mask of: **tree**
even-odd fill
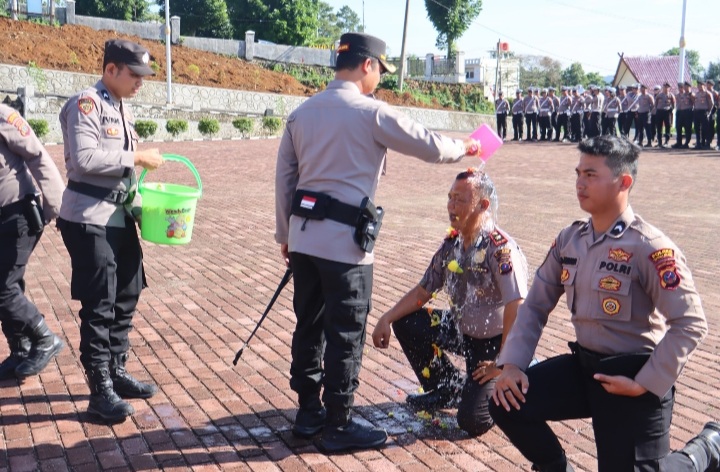
[[[586,81],[584,85],[586,86],[590,84],[594,84],[600,86],[606,85],[605,84],[605,80],[603,76],[597,72],[590,72],[586,74]]]
[[[586,79],[586,75],[582,66],[580,63],[575,62],[569,66],[569,67],[562,71],[561,76],[562,83],[568,85],[575,86],[579,84],[584,86],[587,84]]]
[[[233,28],[229,20],[228,9],[225,0],[172,0],[170,7],[170,11],[172,15],[177,15],[181,17],[181,35],[217,38],[233,38]],[[164,18],[164,0],[156,0],[161,7],[161,13]]]
[[[482,10],[482,0],[425,0],[426,10],[429,18],[438,33],[435,45],[439,48],[447,48],[448,53],[447,57],[454,57],[456,50],[455,41],[460,38],[469,27]]]
[[[707,70],[705,74],[705,80],[712,79],[715,83],[715,90],[720,90],[720,60],[717,62],[710,62],[708,66]]]
[[[76,13],[80,15],[92,16],[130,21],[143,21],[149,13],[149,5],[147,0],[77,0],[76,5]]]
[[[349,32],[362,32],[362,26],[360,22],[360,18],[357,13],[345,4],[337,13],[337,26],[342,33]]]
[[[561,63],[558,61],[546,56],[541,56],[525,55],[520,57],[520,88],[525,89],[530,86],[543,87],[558,85],[561,80]]]
[[[331,46],[338,39],[342,33],[341,30],[338,26],[338,18],[333,9],[332,6],[325,2],[320,1],[318,5],[319,9],[318,18],[317,37],[314,44],[319,45],[324,45]]]
[[[318,34],[319,23],[318,19],[320,2],[316,0],[226,0],[231,21],[236,31],[236,36],[241,35],[247,30],[255,30],[257,38],[288,45],[308,45],[313,43]]]
[[[700,62],[700,57],[698,52],[694,50],[686,49],[685,54],[690,68],[691,76],[693,80],[702,80],[706,72]],[[680,56],[680,51],[679,47],[674,47],[661,54],[663,56]]]

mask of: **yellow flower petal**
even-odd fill
[[[429,378],[430,376],[430,369],[427,367],[426,367],[422,370],[422,374],[424,378]]]
[[[450,271],[454,273],[461,274],[463,273],[463,269],[462,269],[457,261],[458,260],[453,260],[449,262],[447,267]]]

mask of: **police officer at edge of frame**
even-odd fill
[[[65,345],[48,327],[43,316],[24,294],[25,289],[24,272],[30,256],[41,237],[45,223],[58,215],[64,183],[56,166],[28,124],[17,111],[0,103],[0,321],[10,349],[10,356],[0,364],[0,380],[16,377],[20,379],[40,373]],[[33,179],[33,177],[41,189],[44,204],[40,205]]]
[[[68,186],[63,196],[58,225],[72,262],[71,297],[81,302],[80,317],[80,360],[87,374],[91,393],[87,411],[111,422],[121,421],[135,412],[133,407],[120,398],[149,398],[157,392],[157,386],[139,381],[126,372],[132,319],[144,282],[141,248],[135,225],[141,218],[140,197],[136,192],[137,180],[134,166],[154,170],[162,164],[163,160],[157,149],[137,150],[138,136],[134,129],[134,117],[123,99],[135,96],[144,82],[142,77],[155,74],[149,66],[149,53],[142,46],[126,40],[110,40],[105,43],[102,79],[93,86],[70,98],[60,112]]]
[[[572,471],[560,442],[546,422],[592,417],[599,472],[653,471],[684,472],[718,471],[720,466],[720,424],[711,422],[680,451],[671,452],[669,435],[676,381],[686,362],[708,330],[699,295],[682,252],[666,235],[633,212],[628,199],[637,174],[639,148],[623,138],[603,136],[581,141],[575,191],[581,208],[590,214],[590,219],[577,221],[560,232],[539,269],[497,362],[504,370],[497,380],[490,405],[491,417],[523,455],[534,464],[534,469],[543,472]],[[569,343],[572,353],[557,356],[527,368],[549,316],[564,292],[578,341]]]
[[[350,415],[358,385],[373,281],[373,244],[382,215],[372,203],[388,147],[429,162],[454,162],[466,155],[479,155],[479,143],[474,140],[451,139],[428,130],[383,102],[368,96],[376,89],[382,72],[394,72],[395,68],[386,61],[386,42],[372,36],[358,33],[345,33],[341,38],[337,56],[335,78],[324,91],[310,98],[290,114],[278,153],[276,180],[276,237],[284,261],[293,269],[295,287],[293,304],[297,322],[292,341],[291,388],[298,394],[299,408],[292,431],[295,435],[308,438],[322,432],[318,446],[326,452],[379,447],[387,441],[387,432],[356,422]]]

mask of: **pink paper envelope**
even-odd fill
[[[497,150],[503,144],[502,140],[488,124],[483,124],[470,135],[470,138],[474,139],[480,142],[481,146],[481,153],[479,157],[486,163],[489,159]]]

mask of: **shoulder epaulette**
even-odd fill
[[[500,246],[508,242],[508,239],[500,232],[496,229],[497,230],[493,230],[490,234],[490,238],[495,246]]]

